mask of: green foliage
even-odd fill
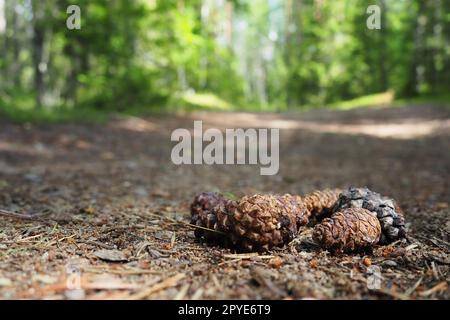
[[[7,118],[19,123],[55,123],[71,121],[95,123],[103,123],[109,118],[110,113],[103,112],[91,107],[83,107],[73,108],[65,107],[37,109],[33,108],[20,108],[7,104],[0,104],[0,118]],[[27,104],[33,97],[29,95],[16,100],[20,103],[24,100],[27,100]]]
[[[0,31],[0,68],[0,104],[4,115],[27,119],[34,111],[39,119],[59,119],[80,114],[80,118],[115,112],[149,112],[202,109],[232,110],[241,108],[267,111],[328,105],[350,108],[363,104],[378,104],[386,97],[379,92],[389,92],[401,99],[424,96],[429,97],[447,93],[450,86],[450,1],[434,0],[427,1],[415,0],[342,0],[330,1],[308,0],[132,0],[80,0],[76,3],[81,9],[81,30],[66,29],[67,7],[73,3],[69,0],[5,1],[4,12],[0,12],[6,23],[5,32]],[[370,30],[366,27],[367,7],[374,4],[381,7],[381,30]]]

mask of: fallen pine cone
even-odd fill
[[[266,251],[273,247],[281,247],[291,241],[297,235],[300,228],[308,223],[311,216],[322,221],[313,229],[313,238],[323,247],[335,252],[346,252],[359,251],[378,243],[386,243],[405,236],[405,229],[403,213],[393,200],[384,198],[377,193],[373,192],[366,188],[350,188],[343,191],[326,189],[322,191],[315,191],[309,194],[304,198],[287,194],[282,196],[276,195],[261,195],[245,196],[239,201],[229,200],[219,193],[205,192],[196,196],[191,206],[191,223],[197,226],[194,236],[213,242],[228,246],[230,245],[240,251]]]
[[[308,194],[304,197],[304,201],[310,216],[314,217],[318,221],[324,218],[331,216],[334,207],[337,201],[342,190],[338,189],[326,189],[324,190],[320,190],[314,191]]]
[[[289,195],[256,195],[243,197],[239,202],[226,199],[222,194],[210,192],[205,192],[196,196],[191,206],[191,223],[197,226],[194,232],[197,238],[202,238],[209,242],[219,243],[225,245],[231,245],[240,251],[265,251],[276,246],[280,247],[289,242],[297,235],[299,227],[307,224],[309,215],[301,197]]]
[[[320,224],[316,225],[313,231],[313,239],[322,247],[336,253],[361,251],[370,247],[379,241],[381,234],[381,226],[374,212],[361,208],[348,208],[335,213],[329,218],[324,219]]]
[[[196,226],[194,233],[197,238],[203,238],[207,241],[212,242],[223,242],[226,236],[218,224],[217,215],[217,211],[223,209],[228,200],[221,194],[214,192],[204,192],[197,195],[194,199],[191,205],[191,219],[190,223]]]
[[[406,235],[404,216],[403,212],[393,199],[386,198],[377,193],[372,191],[367,188],[354,188],[352,187],[342,192],[333,210],[335,212],[340,211],[346,208],[363,208],[376,213],[376,215],[379,220],[381,226],[382,232],[380,243],[385,244],[405,237]]]
[[[229,203],[226,209],[229,218],[230,238],[233,245],[240,251],[266,251],[273,247],[281,247],[291,241],[297,235],[299,227],[308,223],[306,208],[301,197],[287,194],[282,196],[274,195],[256,195],[243,197],[237,204]]]

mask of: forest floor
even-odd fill
[[[0,120],[0,278],[0,298],[65,299],[302,299],[450,299],[450,207],[450,108],[418,105],[404,108],[375,108],[344,111],[320,110],[289,114],[197,113],[181,116],[158,116],[146,118],[117,118],[105,124],[83,124],[21,125]],[[304,194],[315,189],[348,187],[365,186],[396,199],[405,211],[410,238],[382,247],[376,247],[372,253],[334,255],[317,247],[311,240],[311,230],[307,228],[288,246],[262,254],[237,254],[231,250],[205,244],[196,240],[189,222],[189,204],[196,193],[207,190],[229,192],[238,196],[260,192]],[[204,127],[280,127],[280,172],[274,176],[260,176],[259,166],[239,165],[173,165],[170,160],[171,148],[170,134],[174,128],[193,128],[193,120],[204,120]]]

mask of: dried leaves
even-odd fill
[[[367,249],[380,242],[387,243],[405,236],[404,218],[402,212],[392,199],[387,199],[366,188],[351,188],[341,192],[337,190],[314,191],[303,198],[299,196],[288,195],[260,195],[246,196],[238,201],[228,200],[222,194],[206,192],[196,196],[191,206],[191,223],[198,227],[195,232],[196,237],[204,239],[209,242],[214,242],[233,247],[240,251],[266,251],[274,247],[281,247],[288,243],[296,237],[300,228],[308,223],[311,218],[324,219],[314,227],[313,238],[320,246],[334,252],[353,252]]]

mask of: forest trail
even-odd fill
[[[124,117],[115,119],[104,125],[92,124],[18,125],[0,119],[0,209],[32,215],[30,219],[16,218],[0,215],[0,298],[168,298],[231,299],[314,298],[396,298],[431,298],[450,299],[449,283],[450,247],[450,109],[445,107],[419,105],[403,108],[369,108],[344,111],[317,110],[300,113],[259,114],[198,112],[183,116]],[[196,193],[207,190],[229,192],[237,196],[255,193],[283,193],[304,194],[315,189],[348,187],[364,186],[396,199],[405,211],[410,234],[409,242],[398,242],[386,247],[377,247],[371,255],[332,255],[312,244],[310,229],[305,229],[287,248],[274,250],[264,255],[237,255],[230,250],[198,243],[189,224],[189,203]],[[240,127],[280,127],[280,172],[274,176],[260,176],[259,166],[241,165],[173,165],[170,160],[171,150],[175,143],[170,141],[170,133],[177,128],[192,129],[194,120],[202,120],[205,127],[227,128]],[[368,284],[374,280],[373,265],[381,271],[380,287],[369,289]],[[67,290],[67,283],[77,283],[82,290]]]

